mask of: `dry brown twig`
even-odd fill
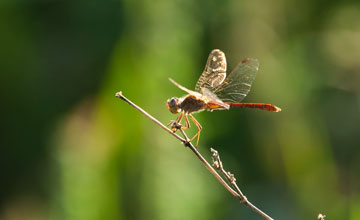
[[[236,183],[236,179],[233,174],[228,171],[227,173],[223,167],[222,162],[220,159],[219,153],[215,150],[216,149],[211,148],[211,152],[213,153],[212,157],[213,165],[214,168],[219,170],[225,177],[228,181],[229,183],[238,194],[241,202],[247,204],[245,203],[250,203],[241,191],[239,187],[238,187]]]
[[[272,218],[255,206],[246,198],[237,185],[234,175],[229,172],[226,172],[224,169],[218,153],[215,149],[210,149],[213,154],[212,158],[213,162],[213,166],[221,172],[225,177],[229,183],[229,185],[218,173],[204,158],[197,149],[193,146],[191,142],[188,141],[189,139],[183,129],[178,129],[182,134],[184,138],[181,137],[174,132],[148,113],[138,106],[133,103],[124,96],[121,91],[116,93],[116,97],[121,99],[136,109],[140,112],[158,125],[163,129],[173,136],[179,140],[195,154],[198,158],[204,165],[216,178],[232,195],[240,200],[240,202],[247,206],[255,212],[263,217],[268,220],[273,220]],[[176,126],[180,128],[182,126]]]

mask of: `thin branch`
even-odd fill
[[[253,210],[261,215],[265,218],[267,219],[271,219],[269,216],[259,209],[252,204],[246,197],[242,192],[236,183],[236,179],[233,174],[228,171],[227,173],[224,168],[218,152],[215,149],[211,148],[211,152],[213,153],[212,158],[213,163],[213,167],[214,167],[220,171],[226,178],[238,195],[238,199],[243,203],[249,207]]]
[[[266,214],[251,203],[247,199],[243,194],[237,185],[236,185],[234,176],[231,174],[226,172],[225,170],[221,171],[229,181],[231,185],[230,187],[228,184],[217,172],[204,158],[200,153],[193,145],[191,142],[187,141],[189,139],[186,134],[182,129],[179,129],[184,137],[184,139],[175,133],[155,118],[149,114],[141,108],[129,100],[123,95],[121,91],[116,93],[116,97],[121,99],[136,109],[141,113],[147,117],[158,125],[163,129],[176,138],[182,142],[185,146],[190,148],[190,149],[198,158],[204,165],[216,178],[231,194],[237,198],[244,204],[263,217],[268,220],[274,220]],[[219,166],[223,166],[218,155]],[[212,149],[213,154],[215,150]]]
[[[121,99],[139,111],[154,122],[166,131],[184,143],[187,142],[179,136],[155,118],[142,109],[140,107],[133,103],[124,96],[123,96],[121,91],[119,92],[117,92],[115,96]]]
[[[230,193],[237,197],[238,195],[221,177],[213,168],[203,157],[196,149],[192,144],[192,143],[185,140],[189,140],[188,139],[185,133],[182,129],[180,129],[185,138],[185,139],[181,137],[175,133],[156,119],[141,108],[135,104],[133,103],[124,96],[123,97],[122,92],[118,92],[115,96],[123,100],[130,105],[136,109],[151,120],[153,121],[166,131],[181,141],[185,146],[190,148],[206,167]]]

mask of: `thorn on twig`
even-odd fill
[[[232,186],[236,189],[235,184],[236,186],[236,179],[232,173],[228,171],[225,171],[224,167],[223,169],[223,165],[220,159],[219,153],[215,149],[211,148],[211,152],[213,153],[212,158],[213,163],[213,167],[219,170],[226,178]]]
[[[227,171],[223,168],[223,165],[218,152],[215,149],[211,148],[211,152],[213,153],[212,157],[213,167],[220,171],[227,180],[233,189],[238,193],[240,201],[245,204],[249,204],[249,202],[245,196],[237,185],[235,176],[231,172]]]
[[[222,163],[219,156],[218,151],[214,150],[216,149],[210,148],[212,153],[213,153],[212,157],[213,167],[219,170],[223,169],[222,168]]]
[[[236,180],[237,179],[233,176],[235,175],[229,172],[227,172],[228,176],[230,177],[229,182],[230,180],[231,184],[235,184]]]
[[[215,149],[211,148],[210,149],[213,154],[213,157],[218,157],[218,153]]]
[[[213,162],[212,166],[216,169],[219,169],[220,167],[218,161],[213,161]]]

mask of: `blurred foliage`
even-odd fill
[[[359,163],[360,147],[360,3],[354,0],[340,1],[259,0],[195,1],[98,0],[84,1],[38,0],[1,0],[0,5],[0,100],[0,147],[0,219],[10,220],[21,219],[262,219],[229,195],[188,150],[146,118],[113,96],[120,89],[126,96],[165,123],[175,118],[165,107],[166,99],[185,94],[166,79],[170,77],[192,90],[203,69],[209,52],[216,47],[226,52],[229,71],[244,57],[257,57],[260,61],[260,69],[251,92],[245,101],[276,104],[284,110],[280,113],[265,112],[248,109],[234,109],[227,111],[204,112],[195,116],[203,126],[199,150],[209,158],[209,148],[213,147],[219,151],[226,168],[234,173],[245,195],[257,206],[276,219],[315,219],[318,213],[326,214],[331,219],[360,219]],[[194,127],[188,132],[196,133]]]

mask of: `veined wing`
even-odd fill
[[[197,82],[195,87],[195,91],[202,93],[202,88],[206,88],[210,90],[211,91],[216,87],[217,87],[222,84],[226,77],[226,71],[227,67],[225,54],[220,50],[218,49],[214,49],[210,54],[207,61],[205,68],[202,74]]]
[[[241,102],[242,98],[243,100],[249,92],[252,84],[255,79],[257,72],[259,68],[259,63],[257,59],[247,58],[237,65],[234,70],[230,73],[223,83],[215,88],[209,89],[214,93],[224,102],[232,102],[234,103]]]
[[[204,99],[206,102],[213,101],[220,103],[223,103],[221,99],[220,99],[213,93],[208,89],[206,88],[201,88],[201,92],[202,90],[201,94],[202,94]]]
[[[208,108],[209,109],[212,111],[212,110],[221,109],[229,109],[230,107],[230,105],[222,102],[217,96],[208,89],[206,88],[202,88],[203,99],[205,100]]]
[[[197,94],[195,91],[190,90],[181,85],[173,80],[172,78],[168,78],[170,82],[171,82],[176,86],[182,90],[190,94]],[[198,95],[202,95],[200,94],[198,94]]]

